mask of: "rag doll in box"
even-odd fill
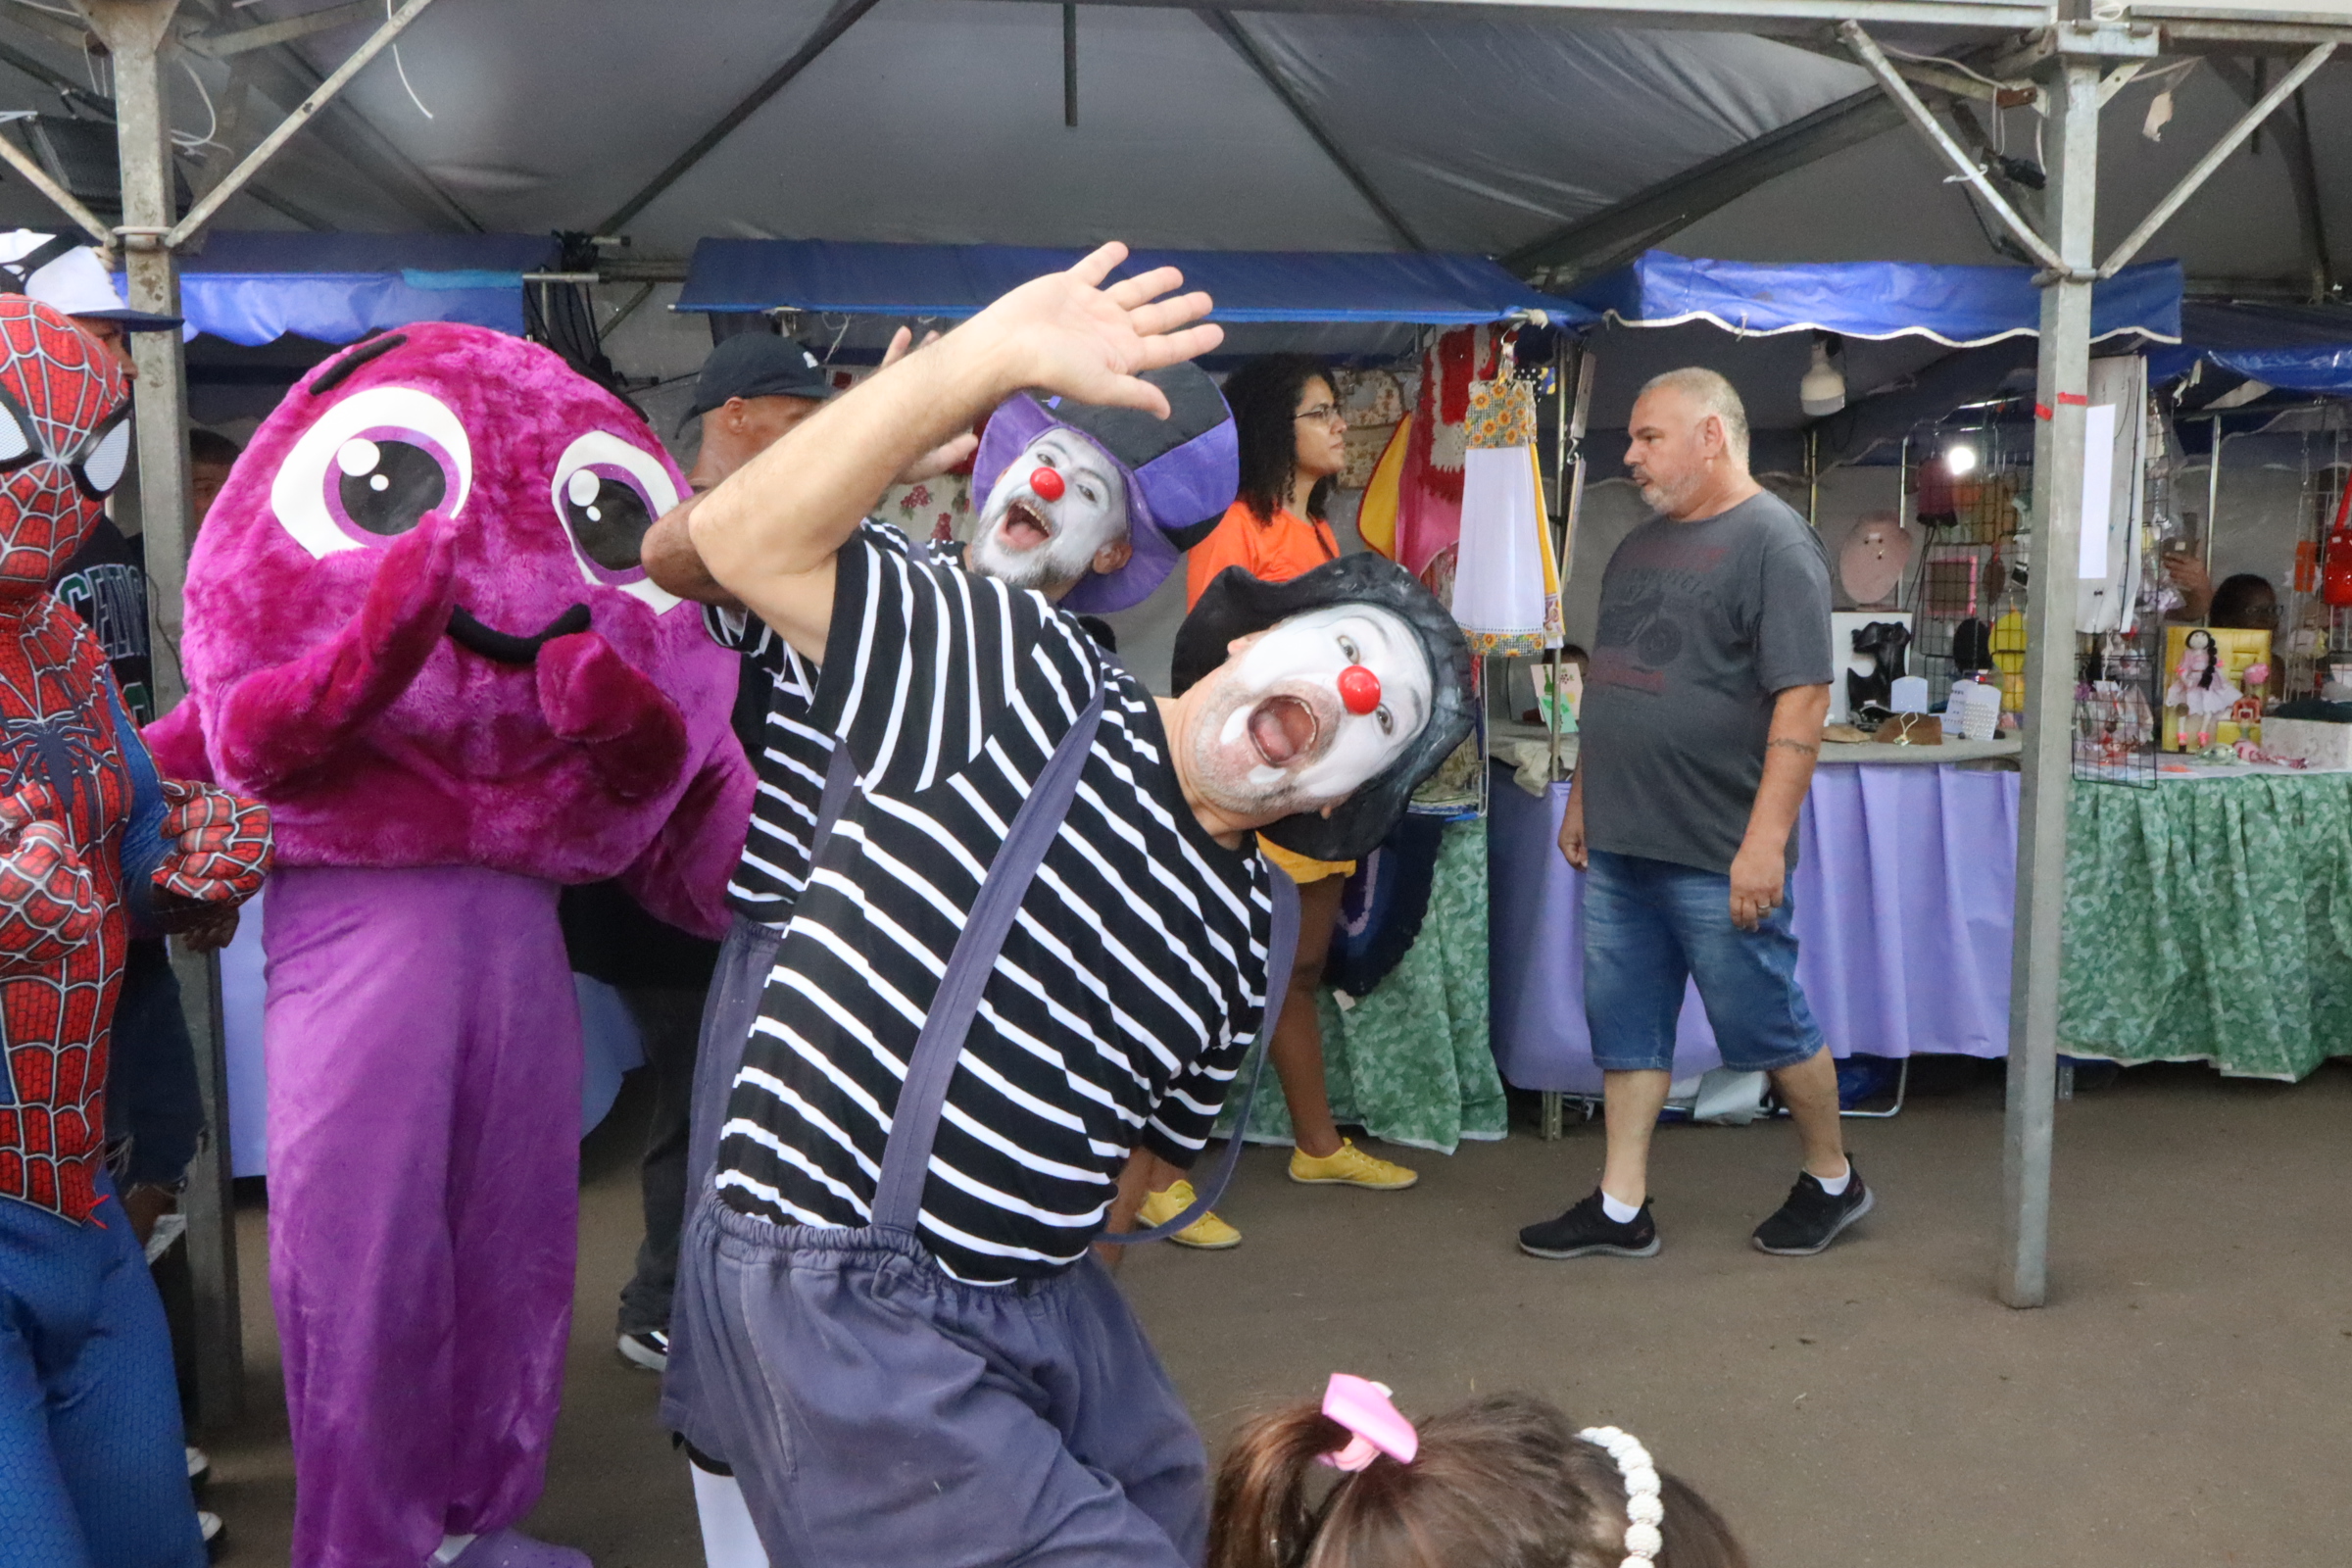
[[[44,586],[94,528],[131,450],[125,383],[110,357],[61,314],[20,296],[0,298],[0,1561],[53,1568],[201,1568],[207,1557],[190,1495],[172,1351],[160,1299],[104,1167],[104,1103],[110,1029],[131,924],[155,931],[214,930],[260,887],[271,852],[268,811],[209,787],[160,778],[132,726],[99,643]]]
[[[538,1498],[557,1410],[573,1286],[581,1037],[556,905],[560,885],[618,877],[656,916],[708,935],[723,928],[725,882],[742,848],[753,785],[727,723],[737,666],[638,564],[642,534],[684,486],[641,418],[546,350],[480,327],[425,323],[352,346],[309,374],[263,423],[216,502],[188,571],[185,648],[192,696],[158,746],[267,801],[277,815],[281,869],[265,907],[272,1292],[284,1352],[297,1483],[294,1559],[308,1568],[417,1568],[429,1558],[481,1568],[585,1564],[511,1529]]]

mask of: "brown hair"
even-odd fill
[[[1219,1469],[1206,1568],[1619,1568],[1628,1525],[1624,1481],[1608,1452],[1577,1436],[1554,1405],[1527,1396],[1488,1397],[1420,1423],[1420,1452],[1409,1466],[1380,1454],[1363,1471],[1339,1477],[1319,1502],[1309,1501],[1310,1483],[1326,1471],[1315,1460],[1347,1444],[1350,1434],[1310,1402],[1253,1420],[1241,1431]],[[1719,1514],[1679,1478],[1662,1474],[1663,1543],[1656,1568],[1747,1568],[1747,1557]]]

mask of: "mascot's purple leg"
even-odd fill
[[[576,1237],[581,1036],[551,883],[479,868],[366,869],[300,867],[278,871],[266,907],[269,999],[264,1037],[270,1087],[271,1268],[296,1462],[295,1568],[415,1568],[450,1534],[491,1533],[514,1523],[538,1499],[557,1411],[571,1307]]]

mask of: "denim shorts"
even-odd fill
[[[1794,975],[1798,950],[1788,897],[1750,932],[1731,921],[1729,876],[1659,859],[1592,850],[1583,887],[1584,999],[1594,1060],[1604,1071],[1673,1070],[1677,1019],[1688,980],[1694,979],[1726,1067],[1745,1071],[1775,1071],[1808,1060],[1825,1045]]]

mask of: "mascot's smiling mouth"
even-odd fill
[[[587,605],[574,603],[534,636],[519,636],[486,626],[462,606],[452,607],[447,634],[461,646],[495,662],[523,666],[533,665],[542,647],[552,639],[588,630],[592,619]]]

